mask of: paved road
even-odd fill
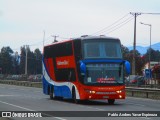
[[[70,100],[51,100],[50,101],[49,96],[43,94],[41,88],[37,88],[20,86],[19,86],[0,84],[0,111],[44,111],[43,113],[47,116],[52,116],[52,117],[47,117],[44,119],[48,120],[52,119],[53,120],[100,120],[107,120],[105,119],[112,120],[147,120],[159,120],[160,118],[154,117],[137,117],[139,118],[131,117],[54,117],[49,113],[50,112],[46,113],[46,111],[87,111],[85,112],[94,111],[160,111],[160,101],[156,100],[145,99],[141,98],[137,98],[127,97],[126,100],[117,100],[114,105],[110,105],[105,101],[91,101],[83,102],[80,104],[76,104],[74,103]],[[19,120],[24,119],[29,120],[32,118],[10,118],[8,119],[15,120]],[[43,120],[44,118],[39,118],[37,119]],[[35,120],[38,118],[33,118],[31,119]],[[97,112],[94,112],[94,116],[95,114]],[[3,120],[5,120],[4,117]],[[1,117],[0,120],[2,119]]]

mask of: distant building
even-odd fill
[[[159,80],[155,79],[155,75],[153,73],[152,75],[152,79],[149,79],[147,83],[148,84],[159,84],[160,83]],[[150,67],[152,70],[154,66],[159,64],[160,66],[160,62],[151,61],[150,63]],[[144,66],[143,71],[143,75],[145,75],[145,69],[149,69],[149,63],[146,63]]]
[[[150,68],[152,69],[155,65],[160,64],[160,62],[151,61],[150,64]],[[144,65],[144,69],[149,69],[149,62]]]

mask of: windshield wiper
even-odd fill
[[[120,85],[123,83],[119,83],[116,79],[115,82]]]

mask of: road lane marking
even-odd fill
[[[121,103],[130,105],[141,106],[142,107],[146,106],[146,105],[134,103],[135,102],[130,102],[130,103],[118,101],[117,103]]]
[[[29,111],[36,111],[34,110],[33,110],[23,107],[17,105],[11,104],[6,102],[0,101],[0,103],[6,104],[11,106],[23,109]]]
[[[97,109],[95,110],[105,111],[105,109],[97,108],[98,107],[93,107],[82,105],[78,105],[79,107],[83,107],[91,109]]]
[[[18,95],[0,95],[0,97],[4,97],[11,96],[20,96]]]
[[[76,106],[87,108],[92,109],[103,111],[105,111],[105,109],[98,108],[96,107],[92,107],[84,105],[71,103],[72,105],[73,107],[73,105]],[[62,104],[68,105],[68,103],[60,101],[53,100],[55,101],[53,102],[56,102]]]
[[[145,105],[140,104],[129,102],[131,103],[123,103],[125,104],[138,106],[143,107],[147,106]]]
[[[138,100],[147,101],[160,102],[158,99],[154,99],[144,98],[132,97],[126,97],[129,99],[134,99]],[[127,99],[126,98],[126,100],[127,100]]]
[[[12,104],[2,101],[0,101],[0,103],[6,104],[11,106],[15,107],[29,111],[35,111],[36,113],[36,110],[34,110],[23,107],[16,105]],[[53,118],[57,118],[55,119],[64,120],[68,120],[63,118],[57,117],[55,117]],[[46,115],[49,116],[50,116],[52,117],[54,116],[51,116],[52,115],[50,115],[45,113],[41,113]]]

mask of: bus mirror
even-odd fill
[[[81,60],[80,63],[80,69],[81,75],[85,76],[86,74],[86,66]]]
[[[127,76],[128,74],[129,76],[130,72],[131,67],[129,62],[127,61],[125,61],[125,66]]]

